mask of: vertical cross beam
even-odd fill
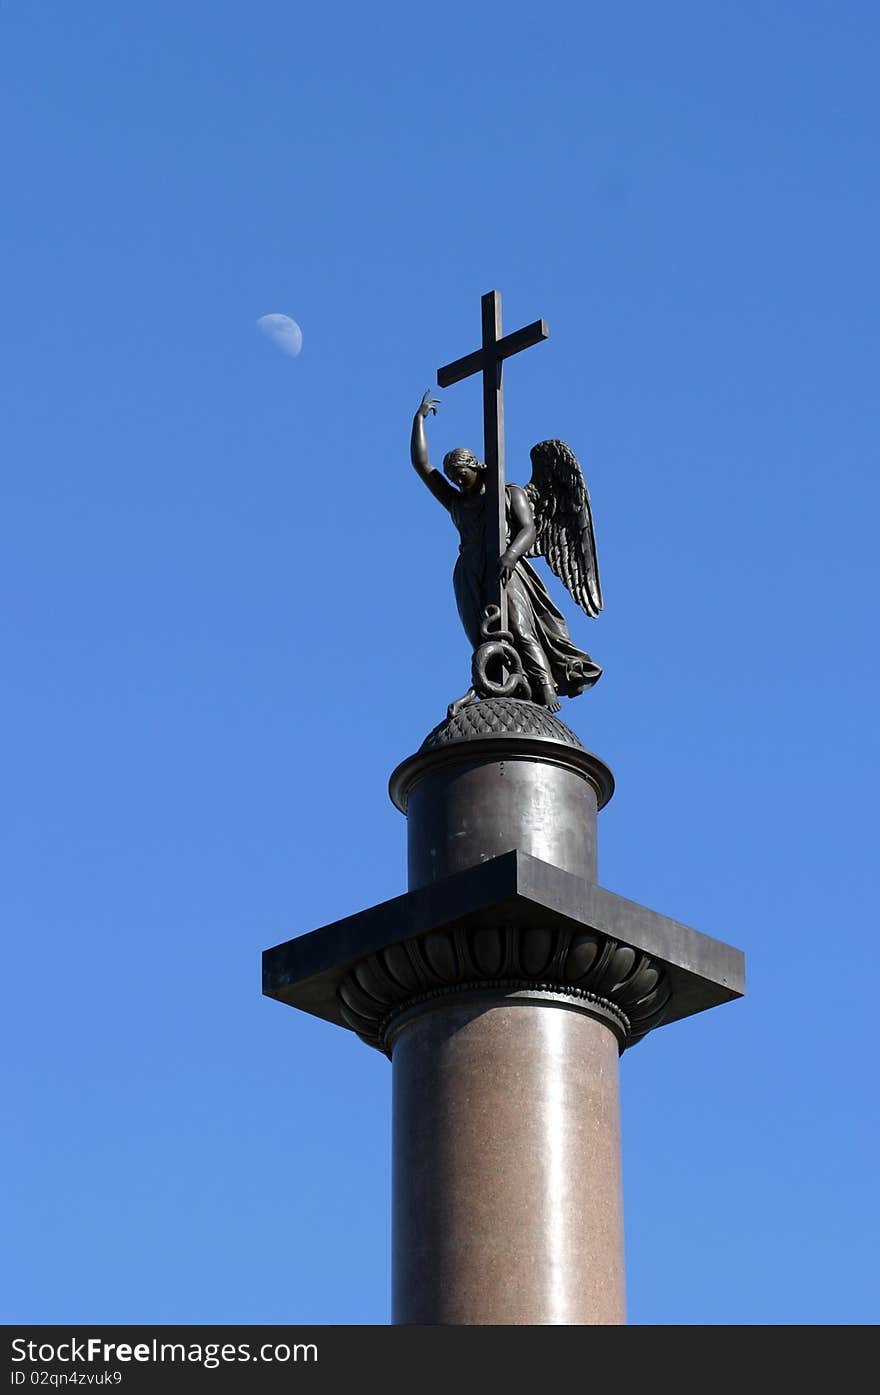
[[[502,369],[504,359],[547,338],[550,333],[544,320],[540,320],[502,338],[501,293],[492,290],[481,298],[482,340],[480,349],[438,370],[437,379],[439,388],[445,388],[478,372],[482,373],[483,392],[484,448],[486,471],[486,534],[484,606],[497,605],[501,619],[500,628],[507,628],[507,597],[498,575],[498,563],[507,546],[504,440],[504,418]]]
[[[507,630],[507,594],[498,576],[498,562],[507,545],[503,383],[502,370],[503,360],[497,356],[497,347],[502,335],[501,294],[493,290],[481,298],[483,378],[484,457],[487,470],[486,489],[485,537],[486,541],[484,605],[498,607],[500,630]]]

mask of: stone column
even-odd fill
[[[625,1321],[624,1269],[618,1102],[618,1040],[608,1026],[575,1007],[528,998],[460,995],[399,1018],[389,1034],[393,1065],[393,1322],[401,1324],[614,1324]]]
[[[600,953],[595,937],[579,947],[552,925],[498,924],[498,917],[467,935],[438,934],[422,945],[420,956],[445,982],[393,1012],[384,1028],[384,1045],[393,1062],[393,1322],[428,1324],[578,1324],[623,1322],[625,1305],[617,1058],[625,1037],[624,1021],[610,1000],[576,989],[577,969]],[[596,882],[596,813],[614,789],[609,771],[555,718],[521,702],[494,699],[447,722],[392,778],[392,799],[407,813],[410,892],[514,849],[591,882]],[[529,720],[526,731],[509,730],[517,718]]]

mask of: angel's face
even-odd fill
[[[479,482],[480,472],[468,465],[462,465],[453,468],[450,472],[451,479],[463,492],[468,493],[475,489]]]
[[[475,462],[475,457],[467,450],[457,450],[448,454],[444,461],[444,471],[449,479],[464,493],[472,493],[480,487],[483,472]]]

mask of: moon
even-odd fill
[[[290,316],[279,313],[270,313],[259,317],[256,323],[259,329],[285,354],[292,357],[298,356],[302,347],[302,332],[300,326]]]

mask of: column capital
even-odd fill
[[[382,1051],[393,1015],[424,994],[470,990],[496,992],[501,981],[515,981],[509,992],[551,992],[607,1012],[622,1045],[634,1042],[654,1028],[743,996],[744,960],[741,951],[529,855],[514,850],[269,949],[263,955],[263,993],[356,1033]]]

